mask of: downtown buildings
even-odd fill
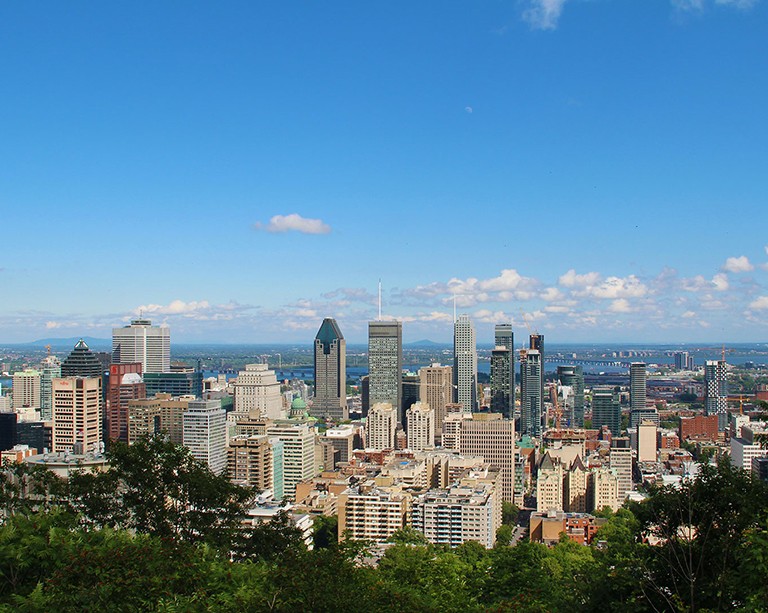
[[[346,402],[346,342],[335,319],[325,317],[315,338],[314,349],[314,370],[315,394],[310,412],[314,417],[339,421],[348,418],[348,410]]]

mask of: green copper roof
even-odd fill
[[[326,318],[325,317],[315,339],[321,341],[324,345],[328,345],[334,341],[343,339],[344,338],[335,320],[331,318]]]

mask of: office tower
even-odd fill
[[[167,435],[170,442],[181,445],[183,444],[183,434],[184,414],[188,409],[190,400],[194,400],[194,396],[178,397],[173,397],[169,394],[160,393],[152,397],[160,402],[160,419],[162,431]]]
[[[398,409],[398,422],[403,424],[402,401],[402,384],[401,380],[403,364],[402,351],[402,323],[398,321],[371,321],[368,326],[369,401],[370,405],[374,405],[378,403],[389,403]]]
[[[306,424],[295,424],[277,423],[268,427],[266,433],[268,437],[279,439],[283,446],[283,474],[284,496],[291,499],[295,498],[296,485],[302,481],[312,479],[316,473],[314,431]]]
[[[446,405],[452,403],[452,366],[443,366],[438,363],[434,363],[419,370],[419,399],[431,407],[435,413],[436,442],[440,440],[442,433],[442,426],[446,413]]]
[[[273,489],[273,454],[268,435],[238,437],[230,441],[228,448],[228,476],[230,480],[237,484],[247,487],[254,487],[260,492]]]
[[[540,355],[540,359],[542,374],[541,383],[542,391],[541,395],[542,399],[545,397],[544,392],[545,352],[544,354],[544,335],[535,332],[529,336],[529,350],[537,350]]]
[[[584,378],[582,366],[558,366],[557,371],[557,378],[561,385],[568,388],[567,393],[563,393],[564,415],[567,416],[569,426],[573,428],[583,428],[584,422]]]
[[[657,456],[657,425],[651,421],[645,420],[637,426],[637,458],[638,462],[656,462]]]
[[[459,447],[461,455],[482,456],[486,462],[500,469],[501,474],[502,500],[514,503],[515,455],[515,436],[514,421],[503,419],[497,414],[481,414],[473,414],[471,419],[464,419],[460,420]]]
[[[600,430],[604,425],[608,427],[613,436],[619,436],[621,427],[621,409],[618,395],[612,386],[598,386],[593,388],[592,407],[592,428]]]
[[[14,410],[27,409],[39,410],[41,402],[41,373],[33,369],[25,369],[25,370],[14,373],[12,377],[12,407]]]
[[[315,394],[310,413],[314,417],[339,421],[348,418],[348,410],[346,402],[346,343],[336,321],[331,318],[325,318],[316,336],[314,348],[314,368]]]
[[[4,451],[10,449],[18,443],[17,427],[18,415],[14,412],[0,412],[0,451]]]
[[[265,418],[270,419],[277,419],[283,416],[283,403],[279,383],[276,377],[275,371],[269,369],[267,364],[247,364],[244,370],[239,372],[237,379],[234,385],[234,411],[230,416],[230,420],[233,416],[255,419]]]
[[[344,424],[333,428],[327,429],[321,438],[322,441],[332,446],[334,450],[338,451],[338,462],[348,462],[352,458],[353,450],[361,446],[360,437],[360,427],[352,424]]]
[[[162,415],[161,402],[158,398],[147,399],[132,399],[127,402],[127,417],[126,440],[131,445],[141,438],[150,436],[162,432]]]
[[[464,314],[459,316],[454,325],[454,366],[453,370],[454,384],[454,400],[463,406],[464,411],[473,412],[477,409],[477,357],[475,331],[471,321],[468,315]]]
[[[86,343],[81,339],[75,346],[73,350],[61,364],[61,377],[102,377],[105,371],[101,362],[97,356],[91,351]]]
[[[490,408],[492,412],[500,413],[507,418],[514,417],[514,385],[512,351],[503,346],[497,346],[492,350],[490,368],[490,389],[491,397]]]
[[[203,373],[190,367],[182,368],[177,370],[176,367],[172,367],[172,371],[165,373],[143,373],[142,377],[146,388],[146,395],[149,397],[159,394],[168,394],[172,396],[185,396],[190,395],[198,398],[202,396],[202,387]]]
[[[395,435],[397,427],[397,410],[389,403],[378,403],[373,405],[369,411],[366,424],[366,447],[378,450],[391,449],[395,449]]]
[[[137,363],[111,364],[109,368],[109,377],[107,385],[107,436],[111,440],[129,441],[128,429],[129,419],[129,401],[146,398],[146,390],[142,378],[142,363]]]
[[[609,466],[612,473],[616,476],[618,484],[618,501],[622,505],[627,495],[632,489],[632,449],[631,442],[629,437],[615,437],[611,442],[609,457]]]
[[[53,420],[52,443],[53,452],[64,452],[85,453],[99,450],[102,439],[102,380],[100,376],[92,377],[79,377],[74,376],[53,379],[53,399],[52,414]]]
[[[705,364],[704,381],[704,386],[705,402],[704,407],[706,416],[717,415],[718,419],[718,430],[723,431],[726,429],[728,420],[727,405],[727,366],[725,360],[707,360]]]
[[[401,422],[404,428],[407,428],[407,421],[406,412],[412,405],[420,400],[420,380],[418,374],[411,372],[404,372],[402,375],[402,394],[400,410],[399,414],[404,421]]]
[[[52,417],[52,383],[53,379],[61,377],[61,362],[56,356],[50,355],[43,360],[40,371],[40,403],[41,419],[44,421],[50,421]]]
[[[542,433],[542,398],[543,366],[540,351],[533,349],[521,351],[520,360],[521,413],[520,426],[521,434],[533,437],[539,437]]]
[[[416,402],[407,410],[407,438],[408,448],[413,451],[421,451],[434,448],[435,432],[435,412],[428,404],[421,402]]]
[[[641,362],[632,362],[630,366],[630,406],[631,426],[635,428],[637,420],[631,418],[642,413],[646,410],[646,381],[647,377],[646,364]]]
[[[495,346],[500,347],[506,347],[509,351],[514,351],[514,336],[511,324],[497,324],[494,329]]]
[[[112,353],[112,361],[119,364],[126,363],[141,362],[143,373],[158,373],[170,371],[170,329],[166,326],[152,326],[151,320],[141,319],[131,320],[130,325],[120,328],[113,328]]]
[[[190,400],[186,411],[183,416],[183,443],[190,451],[193,457],[207,464],[211,471],[218,475],[223,474],[227,466],[226,413],[219,400]]]

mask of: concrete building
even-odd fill
[[[271,370],[266,363],[247,364],[244,370],[240,371],[234,386],[234,410],[228,415],[229,421],[237,421],[242,418],[263,419],[278,419],[284,416],[283,401],[275,371]]]
[[[53,415],[52,452],[86,453],[100,450],[102,441],[102,377],[67,377],[53,380]]]
[[[237,484],[249,487],[255,487],[260,491],[273,490],[273,454],[268,435],[241,437],[230,440],[227,450],[227,473],[230,480]]]
[[[152,326],[151,320],[143,319],[136,319],[131,321],[129,325],[119,328],[113,328],[112,343],[112,362],[116,364],[133,363],[138,362],[142,364],[142,373],[164,373],[170,371],[170,329],[166,326]]]
[[[463,409],[468,412],[474,412],[477,408],[477,359],[476,340],[474,327],[468,315],[464,314],[458,317],[454,324],[454,365],[453,369],[454,397],[455,402],[462,405]]]
[[[514,503],[515,457],[515,434],[514,421],[505,419],[499,414],[478,413],[472,415],[471,419],[460,419],[459,448],[462,455],[483,457],[486,462],[500,470],[502,500]]]
[[[520,422],[521,435],[536,437],[540,437],[542,433],[543,405],[543,366],[541,353],[536,349],[521,350],[520,357],[521,417]]]
[[[366,428],[366,447],[377,450],[395,449],[395,435],[397,427],[397,412],[394,406],[389,403],[377,403],[372,406],[367,417]]]
[[[582,462],[581,457],[577,456],[573,461],[564,476],[563,493],[563,510],[572,513],[585,513],[590,509],[589,492],[589,471]]]
[[[424,535],[430,543],[455,547],[469,541],[475,541],[489,549],[495,545],[496,532],[501,525],[501,498],[494,483],[488,482],[466,481],[451,486],[446,489],[432,489],[414,498],[412,505],[412,519],[413,527]]]
[[[314,367],[315,395],[310,411],[311,415],[317,418],[329,419],[337,422],[348,418],[348,409],[346,401],[346,342],[336,321],[331,318],[325,318],[315,338],[314,351]]]
[[[133,399],[128,401],[127,410],[127,416],[126,435],[124,439],[131,445],[141,438],[153,435],[162,431],[162,416],[161,401],[156,398],[150,399]]]
[[[514,337],[511,324],[497,324],[494,329],[495,347],[492,352],[490,373],[491,383],[490,387],[491,399],[490,407],[492,412],[501,413],[507,418],[514,418],[515,398],[515,370],[514,347]]]
[[[591,508],[595,510],[600,510],[607,506],[614,511],[618,510],[623,502],[619,498],[619,485],[617,476],[608,470],[602,468],[593,470],[591,474],[592,482],[591,488],[592,496],[592,503]]]
[[[704,405],[705,415],[709,416],[716,415],[718,418],[718,430],[722,431],[726,430],[728,423],[727,400],[728,391],[727,380],[727,365],[725,360],[707,360],[705,364],[704,375]]]
[[[73,349],[61,364],[61,375],[63,378],[72,377],[97,377],[102,378],[106,370],[105,366],[96,354],[92,352],[86,343],[81,338]]]
[[[107,422],[107,437],[112,440],[119,440],[125,442],[129,440],[128,430],[129,420],[129,402],[136,400],[146,398],[146,390],[142,377],[142,363],[136,362],[134,363],[111,364],[109,368],[109,376],[107,384],[107,404],[106,408]]]
[[[195,458],[207,464],[213,473],[220,475],[224,473],[227,467],[226,412],[222,407],[220,400],[191,400],[188,404],[188,408],[183,417],[183,443],[190,451]]]
[[[428,367],[419,368],[419,399],[431,407],[435,413],[435,430],[436,444],[441,441],[443,424],[446,414],[446,406],[452,403],[452,366],[443,366],[438,363],[433,363]]]
[[[52,418],[52,402],[53,398],[52,383],[53,379],[61,377],[61,362],[56,356],[50,355],[43,360],[40,370],[40,412],[42,421],[50,421]]]
[[[542,512],[564,510],[563,497],[564,473],[562,464],[558,461],[554,461],[548,453],[545,453],[538,470],[537,481],[537,511]]]
[[[160,419],[162,431],[168,436],[170,441],[176,444],[183,444],[183,436],[184,414],[188,409],[190,401],[195,399],[194,396],[188,396],[174,397],[169,394],[158,394],[153,398],[159,401],[160,405]]]
[[[617,392],[610,386],[598,386],[593,388],[592,405],[592,428],[598,430],[605,426],[607,426],[613,436],[619,436],[621,428],[621,409]]]
[[[616,476],[618,489],[617,494],[619,505],[623,504],[626,497],[632,489],[632,449],[628,437],[615,437],[611,442],[611,446],[609,456],[609,464],[611,472]]]
[[[408,448],[414,451],[421,451],[434,448],[435,432],[435,415],[434,411],[428,404],[421,402],[416,402],[407,410],[407,438]]]
[[[657,462],[657,427],[655,423],[646,420],[637,426],[637,458],[638,462]]]
[[[462,412],[448,413],[443,420],[442,437],[442,447],[449,450],[458,451],[460,450],[461,429],[462,421],[472,419],[472,414],[461,411]]]
[[[563,414],[566,418],[569,427],[574,428],[583,428],[584,424],[584,378],[582,366],[558,366],[557,371],[557,378],[560,384],[564,388],[568,388],[568,392],[563,394]]]
[[[25,370],[14,373],[12,377],[12,408],[17,411],[23,409],[39,410],[41,405],[41,373],[33,369],[25,369]]]
[[[355,448],[356,442],[358,447],[361,447],[360,427],[352,424],[340,424],[342,425],[327,429],[321,438],[325,441],[332,445],[333,448],[339,452],[338,462],[348,462],[352,457],[352,453]]]
[[[295,498],[296,485],[302,481],[312,479],[318,471],[315,456],[315,437],[314,432],[306,423],[298,423],[276,422],[265,429],[268,437],[277,439],[283,443],[283,472],[284,496],[290,499]]]
[[[646,410],[647,384],[647,368],[645,363],[641,362],[632,362],[630,365],[630,427],[636,427],[640,422],[640,417]]]
[[[402,396],[403,392],[401,379],[403,367],[402,344],[402,323],[398,321],[370,321],[368,327],[369,407],[379,403],[389,403],[398,410],[398,424],[404,424],[404,416],[402,412]]]
[[[367,481],[356,486],[349,488],[339,495],[337,502],[338,514],[338,532],[340,542],[345,536],[357,540],[364,540],[377,544],[382,544],[395,532],[403,528],[410,523],[412,497],[399,486],[378,486],[372,481]]]

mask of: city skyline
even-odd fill
[[[309,342],[324,316],[338,320],[350,342],[365,342],[368,321],[377,318],[377,282],[381,277],[383,315],[403,322],[404,340],[451,341],[454,305],[473,319],[480,339],[490,338],[494,324],[510,322],[520,335],[530,327],[560,342],[739,342],[768,340],[768,244],[761,230],[767,196],[764,175],[768,134],[762,111],[768,104],[768,3],[758,0],[662,0],[647,2],[528,0],[519,3],[355,5],[288,7],[237,2],[221,7],[198,4],[147,6],[25,4],[0,7],[0,51],[6,59],[1,107],[7,128],[0,144],[0,201],[5,229],[0,274],[4,298],[0,318],[0,343],[27,342],[41,337],[109,336],[111,330],[142,316],[173,327],[174,342]],[[103,283],[87,288],[71,282],[73,271],[100,272]]]

